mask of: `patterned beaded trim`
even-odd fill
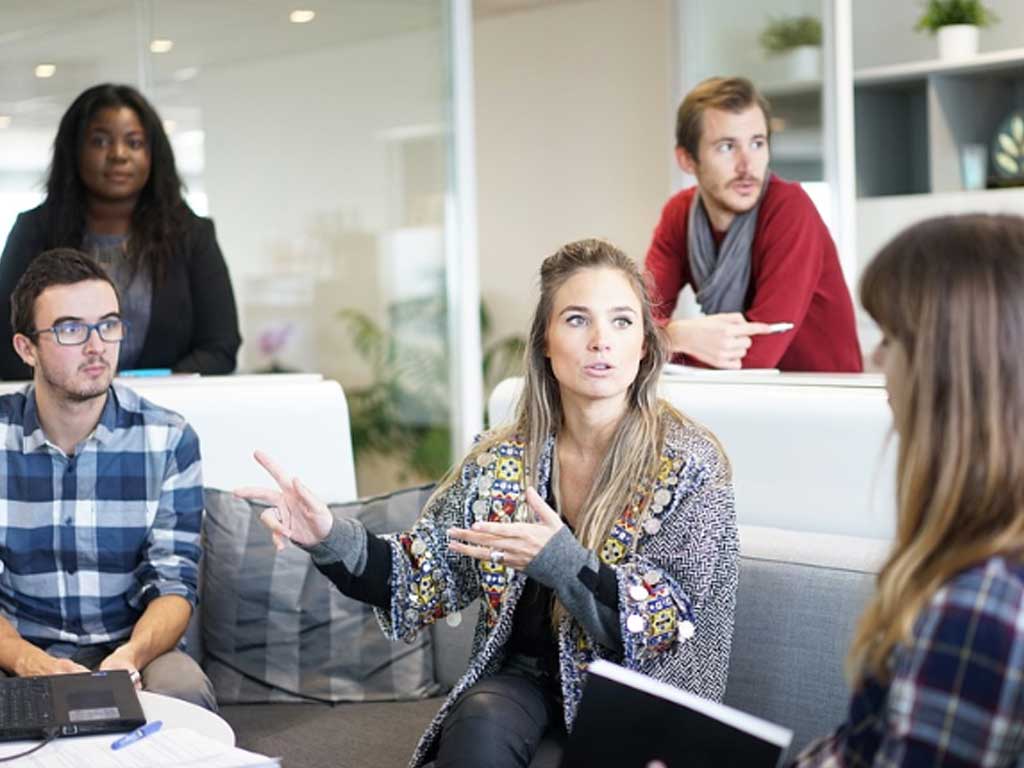
[[[684,616],[679,616],[679,606],[672,596],[672,591],[661,570],[653,568],[642,573],[630,573],[625,598],[628,612],[623,629],[628,634],[627,641],[649,652],[665,651],[676,642],[688,640],[695,632],[694,618],[690,604],[683,606]],[[617,565],[635,553],[642,535],[655,535],[661,530],[661,518],[666,508],[670,506],[679,483],[679,474],[683,467],[683,460],[663,454],[657,474],[651,483],[638,485],[633,499],[613,526],[599,554],[602,561],[611,566]]]
[[[482,470],[477,481],[477,499],[471,504],[474,521],[499,522],[523,522],[529,519],[525,496],[528,472],[525,463],[525,443],[517,441],[507,441],[499,444],[477,456],[476,461]],[[481,588],[484,594],[485,619],[490,629],[497,625],[503,597],[514,575],[514,570],[506,566],[485,561],[478,561],[477,566],[480,571]]]

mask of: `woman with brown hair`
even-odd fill
[[[877,591],[862,615],[847,662],[854,689],[847,722],[829,737],[810,746],[795,762],[801,766],[1017,766],[1024,752],[1024,440],[1024,218],[972,215],[925,221],[904,232],[882,249],[866,270],[861,282],[861,301],[884,333],[874,358],[884,372],[898,440],[898,518],[895,545],[878,578]]]
[[[461,610],[481,605],[469,665],[419,743],[412,766],[530,766],[543,733],[572,726],[588,662],[603,657],[708,698],[722,699],[732,635],[737,573],[738,542],[729,466],[714,437],[656,397],[657,381],[666,353],[643,283],[634,263],[614,246],[593,239],[567,244],[541,265],[541,291],[528,342],[524,389],[514,424],[486,434],[441,484],[410,531],[375,538],[353,520],[333,518],[324,504],[262,454],[256,456],[277,481],[278,489],[241,489],[238,494],[270,504],[262,519],[281,546],[286,538],[308,549],[319,569],[347,594],[374,605],[383,630],[393,639],[409,638],[439,618],[458,624]]]

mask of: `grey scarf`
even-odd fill
[[[688,212],[687,252],[697,300],[704,314],[743,312],[750,281],[751,252],[760,206],[771,179],[769,175],[765,180],[754,208],[735,217],[720,247],[716,247],[708,216],[698,190]]]

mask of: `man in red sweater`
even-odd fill
[[[665,325],[672,349],[687,362],[719,368],[778,368],[785,371],[861,372],[862,358],[856,334],[853,306],[833,241],[810,198],[799,184],[768,174],[769,153],[768,105],[749,80],[738,78],[712,78],[699,84],[684,100],[678,111],[675,155],[682,170],[696,177],[698,185],[675,194],[665,206],[645,260],[657,319]],[[704,314],[696,318],[670,320],[681,288],[692,284]],[[793,324],[787,331],[771,326],[781,323]]]

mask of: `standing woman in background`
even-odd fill
[[[1019,766],[1024,755],[1024,440],[1024,218],[972,215],[926,221],[905,231],[883,249],[863,273],[860,301],[885,334],[873,357],[884,374],[899,445],[897,469],[897,532],[893,550],[878,577],[876,593],[861,617],[848,660],[854,690],[847,721],[835,733],[811,746],[796,760],[798,768],[932,766]]]
[[[235,303],[228,271],[215,237],[212,220],[196,216],[182,198],[173,152],[157,112],[139,92],[130,86],[103,84],[85,90],[63,115],[56,136],[45,201],[37,208],[20,214],[7,240],[0,264],[0,379],[29,379],[31,374],[12,349],[9,296],[30,262],[43,251],[58,247],[82,249],[106,267],[120,293],[122,315],[130,327],[121,348],[121,368],[170,368],[177,372],[224,374],[234,371],[240,339]]]

